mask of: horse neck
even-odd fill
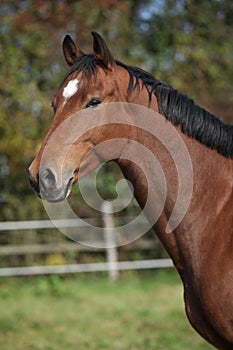
[[[190,204],[184,217],[178,226],[170,233],[166,233],[166,228],[174,206],[177,196],[178,180],[175,175],[176,171],[174,164],[167,154],[163,150],[160,155],[156,154],[165,174],[167,186],[166,200],[165,205],[159,218],[153,227],[155,232],[159,237],[181,275],[183,275],[184,266],[189,266],[191,270],[197,270],[196,265],[201,260],[203,240],[211,238],[218,244],[219,237],[219,232],[214,231],[215,227],[224,222],[227,231],[222,233],[222,237],[228,230],[229,236],[232,231],[232,223],[227,218],[227,212],[233,204],[231,199],[233,162],[224,158],[224,157],[191,139],[185,141],[192,160],[194,185]],[[147,198],[148,182],[142,170],[147,169],[147,176],[151,177],[154,187],[149,189],[153,191],[153,200],[146,213],[147,219],[153,223],[153,217],[156,207],[161,200],[159,177],[154,169],[149,169],[146,159],[142,160],[141,169],[135,164],[124,159],[120,159],[118,162],[125,177],[132,183],[134,190],[134,195],[141,208],[144,208]]]
[[[194,183],[191,201],[185,216],[178,226],[170,233],[166,233],[166,228],[176,200],[177,192],[179,181],[175,175],[177,172],[173,161],[167,151],[161,147],[158,140],[141,132],[136,134],[138,143],[142,143],[152,151],[161,165],[166,178],[167,187],[166,200],[165,205],[161,214],[154,226],[154,230],[159,237],[168,252],[183,279],[188,270],[199,270],[197,265],[201,258],[203,241],[215,226],[219,222],[226,220],[226,213],[232,204],[232,179],[233,161],[228,159],[206,146],[182,133],[177,126],[177,129],[184,141],[188,150],[192,162]],[[146,157],[142,160],[141,169],[135,164],[124,159],[120,159],[118,162],[125,177],[133,184],[135,197],[142,209],[147,201],[148,183],[146,178],[143,174],[143,170],[147,169],[147,174],[153,183],[152,189],[154,198],[150,205],[146,214],[149,221],[153,222],[153,217],[156,206],[161,200],[160,185],[160,177],[157,176],[156,169],[150,169]],[[232,223],[229,219],[226,225],[230,235],[232,231]],[[220,238],[215,235],[214,239],[218,240]],[[184,273],[184,266],[186,266],[186,270]],[[157,106],[156,101],[153,106]]]

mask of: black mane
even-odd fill
[[[116,64],[127,70],[129,77],[128,94],[132,93],[136,88],[140,88],[140,81],[147,88],[148,94],[148,106],[150,104],[153,93],[156,97],[158,102],[160,112],[164,115],[166,119],[170,121],[175,125],[179,125],[184,133],[211,148],[216,150],[226,157],[233,158],[233,125],[223,123],[220,119],[194,103],[194,101],[186,96],[186,95],[179,92],[168,84],[155,78],[153,75],[139,68],[128,66],[120,61],[116,60]],[[66,75],[65,79],[72,73],[76,71],[77,73],[81,72],[89,79],[96,76],[97,72],[97,67],[100,63],[96,61],[93,54],[89,54],[81,57]],[[108,68],[104,66],[101,68],[108,70]]]

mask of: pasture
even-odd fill
[[[110,283],[104,274],[89,274],[63,278],[57,276],[33,278],[12,279],[0,278],[0,349],[5,350],[66,350],[99,350],[103,349],[120,350],[181,350],[185,349],[194,350],[209,350],[213,348],[204,341],[190,326],[185,316],[182,295],[182,287],[176,272],[172,269],[163,271],[124,272],[120,280],[115,284]]]

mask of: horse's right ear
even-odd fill
[[[75,44],[72,39],[69,35],[66,35],[63,41],[63,50],[64,56],[68,65],[71,66],[73,66],[78,58],[79,58],[84,55],[84,51],[83,53]]]

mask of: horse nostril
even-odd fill
[[[35,179],[30,171],[30,169],[28,169],[29,181],[31,186],[37,193],[38,195],[39,193],[39,186],[38,175]]]
[[[42,183],[45,187],[46,188],[53,188],[55,186],[56,180],[55,176],[51,170],[47,168],[41,176],[40,179],[40,183]]]

